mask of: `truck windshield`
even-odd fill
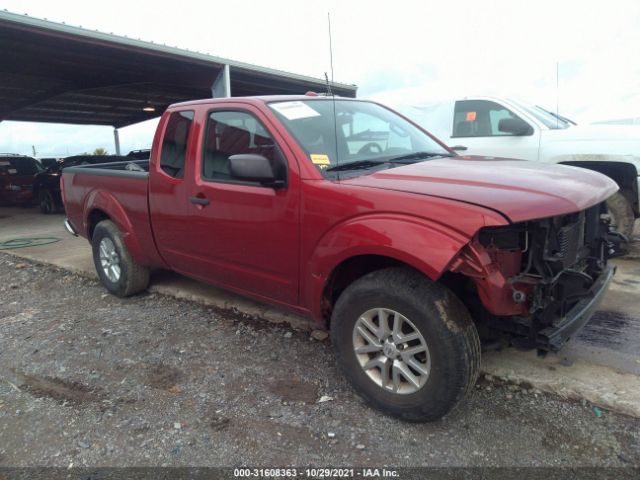
[[[560,115],[558,115],[537,105],[533,105],[520,101],[511,99],[511,101],[541,122],[545,126],[550,129],[567,129],[571,124],[576,125],[576,123]]]
[[[449,156],[450,152],[417,127],[391,111],[375,103],[341,99],[320,98],[300,101],[273,102],[268,105],[274,112],[308,155],[310,161],[325,175],[331,172],[352,170],[361,173],[365,170],[381,165],[387,168],[404,164],[428,160],[436,157]]]

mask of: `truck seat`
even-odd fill
[[[467,136],[471,135],[471,123],[465,120],[457,122],[457,123],[455,127],[454,136]]]
[[[243,153],[251,153],[250,142],[250,132],[244,129],[228,125],[220,132],[219,145],[217,149],[210,150],[208,144],[203,161],[203,177],[211,179],[230,179],[229,160],[228,160],[231,155]],[[207,132],[209,137],[211,132]]]
[[[174,126],[174,130],[165,134],[164,140],[162,146],[160,164],[161,168],[174,177],[179,178],[183,178],[185,160],[186,148],[190,122],[185,120],[178,123]]]

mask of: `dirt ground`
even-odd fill
[[[110,295],[97,283],[53,267],[36,264],[0,253],[0,466],[286,466],[332,465],[457,466],[640,466],[640,420],[540,393],[525,385],[504,385],[482,379],[471,398],[447,418],[432,424],[407,424],[373,411],[359,400],[336,369],[329,340],[318,341],[303,333],[245,316],[155,294],[146,294],[123,300]]]

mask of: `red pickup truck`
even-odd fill
[[[589,320],[613,276],[613,268],[606,263],[612,244],[604,201],[618,190],[615,183],[601,174],[577,168],[493,158],[460,156],[411,121],[377,103],[310,95],[298,96],[210,99],[172,105],[162,116],[153,142],[150,160],[66,168],[61,179],[69,232],[86,237],[92,244],[96,269],[104,286],[116,296],[129,296],[147,288],[150,268],[164,268],[308,315],[330,330],[339,363],[355,389],[373,406],[410,421],[431,421],[445,415],[472,387],[478,375],[481,348],[478,332],[505,339],[521,349],[557,350]]]

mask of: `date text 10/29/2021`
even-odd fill
[[[384,468],[235,468],[233,474],[234,478],[310,478],[314,479],[333,478],[399,478],[399,474],[396,470]]]

